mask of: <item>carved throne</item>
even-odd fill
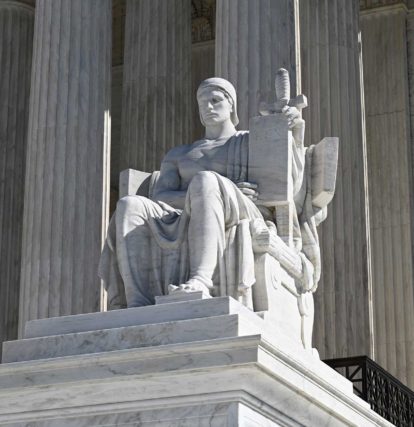
[[[267,155],[263,147],[257,151],[259,158],[249,158],[249,167],[256,179],[250,181],[255,182],[265,179],[266,183],[258,182],[260,189],[273,182],[274,195],[261,202],[273,208],[277,232],[272,233],[264,222],[251,224],[252,241],[254,254],[256,283],[252,289],[253,310],[267,320],[274,333],[281,332],[297,344],[311,350],[311,342],[313,323],[313,296],[311,291],[304,291],[301,285],[302,260],[294,246],[294,238],[293,233],[296,209],[293,197],[291,165],[292,147],[284,138],[274,140],[272,149],[278,155],[272,157],[278,159],[273,169],[278,177],[266,175],[266,168],[258,168],[264,177],[256,176],[253,170],[255,163],[259,163]],[[310,173],[310,185],[308,185],[309,176],[304,175],[301,194],[302,199],[306,198],[306,193],[311,191],[312,205],[324,210],[332,198],[334,193],[337,162],[338,138],[325,138],[313,147],[312,162]],[[131,169],[127,169],[121,172],[119,186],[120,198],[130,195],[139,195],[151,198],[153,189],[159,172],[148,173]],[[253,118],[251,122],[251,140],[254,141],[255,120],[275,120],[275,116]],[[243,294],[238,299],[243,303]]]

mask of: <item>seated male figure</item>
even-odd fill
[[[154,190],[152,200],[141,196],[128,196],[120,200],[109,227],[107,241],[101,258],[100,275],[106,284],[111,306],[120,307],[126,305],[121,293],[124,289],[127,307],[153,304],[155,296],[179,290],[188,292],[201,291],[212,296],[227,295],[237,298],[244,294],[248,294],[255,283],[253,252],[250,229],[251,222],[256,219],[272,221],[272,211],[255,205],[260,190],[255,183],[247,182],[248,132],[235,130],[238,123],[236,91],[229,81],[218,78],[210,78],[201,83],[197,93],[201,121],[206,128],[204,138],[187,145],[174,148],[168,152],[161,165],[160,174]],[[293,169],[302,173],[295,176],[295,188],[300,188],[303,175],[303,121],[298,110],[293,107],[285,107],[283,111],[293,132],[296,148],[301,153],[292,160],[297,163]]]

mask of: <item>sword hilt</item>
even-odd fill
[[[275,82],[276,102],[269,104],[262,102],[259,107],[259,113],[262,115],[266,115],[273,114],[281,112],[284,107],[288,105],[288,106],[295,107],[300,110],[308,106],[306,96],[301,94],[292,99],[290,97],[290,85],[289,74],[286,69],[281,68],[276,72]]]
[[[276,72],[275,83],[276,101],[286,105],[290,102],[290,83],[289,74],[287,70],[283,68],[281,68]]]

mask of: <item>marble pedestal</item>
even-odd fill
[[[15,426],[170,426],[320,426],[324,425],[385,426],[391,425],[369,409],[368,405],[353,394],[351,383],[282,334],[275,335],[267,321],[228,296],[162,304],[139,308],[30,321],[26,324],[25,339],[5,343],[3,347],[3,363],[0,367],[0,425]]]

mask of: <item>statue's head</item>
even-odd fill
[[[205,126],[211,123],[223,121],[229,118],[235,127],[239,122],[237,114],[237,98],[234,86],[227,80],[215,77],[204,80],[200,85],[197,91],[197,98],[199,106],[199,110],[201,123]]]

